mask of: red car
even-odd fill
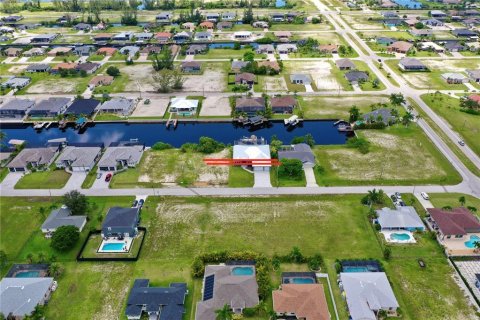
[[[112,176],[112,174],[110,173],[108,173],[105,178],[105,182],[109,182],[111,180]]]

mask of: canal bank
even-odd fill
[[[64,129],[59,129],[57,124],[53,124],[47,129],[35,130],[32,124],[22,123],[2,123],[2,131],[6,135],[4,143],[11,139],[18,139],[27,141],[29,146],[43,146],[50,139],[66,138],[70,143],[102,143],[106,145],[115,142],[137,139],[149,146],[159,141],[171,144],[175,147],[179,147],[185,143],[195,143],[204,135],[229,145],[241,137],[253,135],[264,137],[269,141],[275,136],[287,144],[291,142],[293,138],[310,134],[318,145],[337,145],[345,144],[348,137],[346,133],[337,131],[333,120],[307,120],[293,128],[284,125],[283,120],[271,121],[267,124],[256,127],[245,127],[235,124],[230,121],[220,121],[216,120],[200,121],[196,120],[183,120],[179,122],[176,128],[171,127],[167,128],[165,124],[166,120],[158,120],[146,122],[142,120],[117,121],[111,122],[97,122],[88,124],[83,130],[79,131],[70,126]]]

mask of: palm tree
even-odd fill
[[[38,253],[38,261],[41,263],[45,262],[45,258],[46,258],[45,254],[43,252],[39,252],[41,253]]]
[[[466,201],[466,200],[465,196],[460,196],[458,200],[461,206],[463,207],[465,205]]]
[[[230,307],[226,304],[225,304],[222,309],[215,310],[216,316],[216,320],[232,320],[233,318],[233,313]]]
[[[30,264],[33,262],[33,255],[32,253],[28,253],[26,257]]]

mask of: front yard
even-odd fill
[[[15,189],[59,189],[63,188],[70,178],[70,174],[65,171],[66,170],[61,169],[57,170],[51,169],[50,170],[33,172],[25,175],[19,180],[15,186]]]

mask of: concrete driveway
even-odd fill
[[[314,173],[313,168],[309,167],[304,167],[304,171],[306,179],[306,187],[318,187],[318,185],[317,185]]]
[[[113,176],[113,172],[102,172],[102,176],[98,179],[95,180],[91,188],[92,189],[108,189],[109,187],[109,182],[107,182],[106,183],[105,178],[108,173],[111,173]]]
[[[311,85],[309,85],[305,84],[306,93],[307,92],[314,92],[314,91]]]
[[[72,190],[77,189],[77,190],[81,189],[82,184],[85,179],[87,175],[87,173],[85,172],[72,172],[70,177],[63,189],[70,190]]]
[[[2,182],[0,186],[2,190],[9,189],[14,189],[14,187],[23,175],[23,173],[21,172],[9,172]]]
[[[270,172],[268,171],[254,171],[254,188],[259,188],[272,187],[270,180]]]
[[[420,193],[415,192],[414,194],[417,199],[425,209],[432,208],[434,208],[433,204],[428,200],[426,200],[422,197]]]

